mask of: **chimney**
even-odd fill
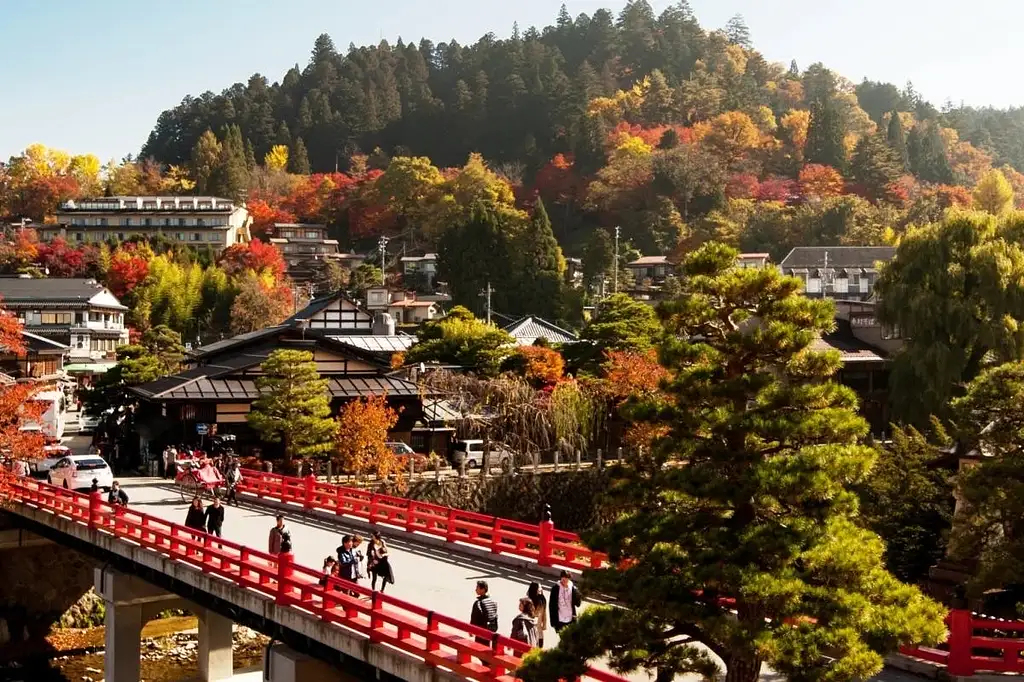
[[[375,336],[395,336],[395,322],[391,315],[387,312],[378,311],[374,313],[374,317],[372,327],[372,334]]]

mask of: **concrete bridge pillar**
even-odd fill
[[[199,624],[198,663],[199,677],[203,682],[213,682],[230,679],[233,674],[232,631],[233,624],[231,620],[151,585],[139,578],[108,569],[95,569],[95,590],[104,600],[106,609],[105,682],[140,682],[141,637],[144,624],[162,612],[171,609],[185,609],[197,615]]]

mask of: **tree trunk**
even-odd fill
[[[754,654],[747,652],[740,653],[732,654],[725,659],[726,671],[725,682],[757,682],[759,678],[762,660]]]

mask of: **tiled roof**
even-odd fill
[[[529,316],[504,327],[504,331],[508,333],[521,345],[531,345],[540,338],[545,338],[552,343],[572,343],[578,341],[575,334],[541,318]]]
[[[830,246],[826,247],[794,247],[779,265],[783,270],[798,268],[819,268],[824,266],[826,251],[828,255],[828,266],[836,268],[856,268],[873,269],[876,262],[887,262],[895,256],[896,251],[895,247],[884,246],[874,247],[852,246]]]
[[[883,362],[885,358],[878,349],[856,338],[853,334],[847,320],[836,320],[837,326],[835,330],[818,338],[811,344],[810,349],[816,351],[836,350],[840,352],[843,363],[876,362]]]
[[[359,349],[377,353],[387,353],[404,352],[417,342],[417,338],[410,335],[403,335],[385,336],[368,334],[362,335],[330,336],[332,340]]]
[[[85,303],[97,295],[104,292],[105,288],[93,279],[75,278],[40,278],[0,277],[0,295],[6,303],[24,303],[38,301],[61,301]]]
[[[659,256],[643,256],[627,264],[627,266],[639,266],[662,265],[666,265],[671,264],[667,256],[661,255]]]
[[[169,377],[132,389],[136,392],[147,397],[158,395],[160,400],[231,400],[250,401],[260,397],[254,378],[204,377],[196,379],[188,379],[180,382],[179,386],[153,394],[150,390],[154,385],[163,382],[168,382],[177,377]],[[365,396],[386,394],[390,396],[419,396],[419,390],[416,384],[397,377],[373,375],[350,375],[337,377],[327,376],[328,390],[332,398],[341,398],[348,399]],[[185,373],[176,378],[182,378]]]
[[[438,399],[433,400],[423,400],[423,407],[424,419],[428,422],[439,422],[450,423],[462,420],[464,418],[463,414],[458,411],[456,407],[446,400]]]
[[[35,353],[61,353],[69,350],[69,346],[35,334],[22,330],[21,335],[23,338],[26,349]]]

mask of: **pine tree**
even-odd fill
[[[564,258],[553,232],[550,220],[542,200],[538,198],[535,205],[534,214],[519,237],[518,253],[522,256],[518,274],[520,281],[518,286],[519,304],[524,314],[534,314],[554,321],[565,321],[565,295],[563,278]]]
[[[840,115],[833,101],[830,97],[812,104],[805,151],[806,162],[830,166],[844,173],[847,165],[846,149],[844,141],[845,133]]]
[[[289,152],[288,172],[299,175],[309,175],[311,171],[307,150],[302,138],[298,136]]]
[[[245,149],[245,163],[247,170],[251,173],[257,166],[254,147],[250,140],[246,140]]]
[[[283,349],[274,351],[261,365],[263,374],[255,380],[260,394],[247,417],[249,424],[268,441],[282,443],[287,464],[291,463],[294,457],[309,457],[327,454],[333,450],[337,424],[331,417],[330,398],[326,380],[320,377],[312,352]]]
[[[899,162],[902,171],[907,172],[910,167],[907,143],[899,113],[893,109],[890,114],[890,119],[887,132],[887,140],[889,145],[894,151]]]
[[[281,121],[276,133],[274,144],[277,145],[283,145],[290,148],[292,140],[288,125],[285,121]]]
[[[222,132],[220,155],[210,182],[209,191],[213,194],[238,201],[244,199],[248,184],[248,169],[246,163],[245,145],[242,139],[240,127],[233,124],[224,128]]]
[[[531,655],[517,674],[527,682],[574,678],[584,673],[586,662],[607,655],[612,667],[620,672],[648,671],[656,682],[667,682],[686,672],[712,678],[719,671],[708,650],[724,661],[726,682],[757,682],[763,662],[789,680],[865,680],[883,668],[883,657],[904,642],[937,642],[945,636],[944,608],[888,574],[883,565],[884,543],[858,523],[856,497],[850,487],[867,477],[876,456],[852,390],[829,380],[841,365],[839,354],[811,351],[816,336],[835,327],[832,302],[803,298],[799,281],[772,269],[737,269],[737,251],[712,242],[690,255],[684,263],[680,297],[663,304],[664,339],[660,355],[671,377],[656,395],[627,404],[627,417],[661,435],[628,461],[608,490],[608,507],[615,517],[585,536],[588,546],[609,553],[609,567],[586,573],[586,584],[597,593],[615,595],[619,604],[587,608],[575,623],[560,632],[559,648]]]
[[[200,193],[205,193],[209,191],[210,182],[217,168],[223,147],[212,131],[206,130],[193,147],[191,155],[191,176],[196,185],[196,190]]]
[[[867,135],[858,142],[854,152],[851,164],[851,174],[854,180],[863,187],[869,198],[878,201],[888,196],[891,186],[902,176],[902,170],[896,153],[879,134]]]
[[[934,183],[949,184],[953,182],[953,175],[942,137],[937,125],[932,122],[922,122],[912,128],[907,139],[908,157],[911,170],[915,176],[924,181]]]
[[[741,14],[737,14],[730,18],[725,27],[725,34],[730,44],[739,46],[748,49],[752,49],[752,44],[749,29],[746,24],[744,18]]]

